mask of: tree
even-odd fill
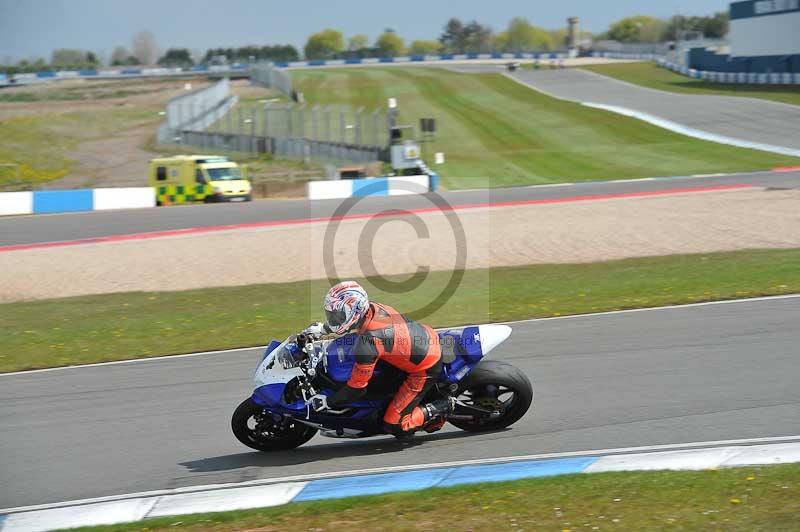
[[[158,61],[158,65],[173,66],[182,66],[180,67],[191,66],[194,64],[189,50],[185,48],[170,48]]]
[[[722,38],[729,32],[729,14],[726,10],[722,12],[718,12],[709,17],[704,17],[703,31],[705,36],[711,38]]]
[[[412,55],[426,55],[439,53],[442,47],[441,42],[430,40],[415,40],[410,44],[409,53]]]
[[[483,25],[474,20],[473,20],[464,27],[464,51],[476,53],[488,51],[492,34],[491,28]]]
[[[353,52],[361,50],[368,47],[369,43],[369,37],[364,34],[358,34],[353,36],[348,39],[348,45],[347,49]]]
[[[131,65],[135,65],[139,63],[138,59],[131,55],[129,51],[123,46],[117,46],[112,53],[111,58],[111,65],[114,66]]]
[[[84,63],[86,56],[85,52],[83,50],[75,49],[57,49],[52,52],[51,59],[51,65],[71,65]]]
[[[459,18],[450,18],[446,24],[439,40],[444,50],[450,53],[462,53],[465,51],[466,43],[466,37],[464,25]]]
[[[90,51],[86,53],[85,62],[91,65],[95,65],[99,63],[99,61],[97,57],[93,52]]]
[[[513,52],[541,50],[549,50],[555,48],[556,44],[552,35],[546,30],[532,25],[526,18],[520,17],[515,17],[510,21],[506,31],[507,37],[505,51]]]
[[[680,15],[673,16],[667,22],[661,36],[661,40],[678,40],[687,32],[696,32],[701,33],[708,38],[722,38],[728,33],[729,27],[729,16],[727,12],[719,12],[709,16],[701,16],[687,17]]]
[[[613,40],[629,43],[632,42],[656,42],[661,39],[665,25],[664,21],[654,17],[642,15],[635,16],[624,18],[612,24],[608,32],[608,37]]]
[[[404,40],[393,31],[386,31],[378,37],[375,45],[380,56],[385,57],[391,57],[400,56],[406,53]]]
[[[141,30],[133,37],[132,46],[133,55],[137,58],[142,65],[150,65],[154,63],[158,54],[158,49],[154,35],[150,32],[145,30]]]
[[[305,44],[304,51],[306,59],[331,59],[344,50],[344,38],[340,31],[332,29],[325,29],[310,36]]]
[[[111,55],[110,60],[111,65],[121,65],[130,55],[127,49],[123,46],[117,46],[113,51]]]

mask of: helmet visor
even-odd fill
[[[327,323],[330,328],[335,330],[341,327],[345,323],[346,319],[346,315],[343,309],[335,310],[329,310],[325,309],[325,314]]]

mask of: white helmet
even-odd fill
[[[352,329],[367,312],[369,304],[368,296],[364,288],[354,281],[343,281],[333,286],[328,292],[325,297],[323,306],[328,327],[333,333],[341,335]]]

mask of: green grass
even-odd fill
[[[72,163],[67,154],[82,141],[103,138],[123,130],[152,123],[154,130],[161,119],[155,109],[120,106],[111,109],[78,111],[61,113],[55,112],[16,117],[0,121],[0,164],[12,164],[16,166],[0,166],[0,190],[26,188],[63,177],[71,170]]]
[[[800,105],[800,86],[794,86],[742,84],[729,84],[715,83],[689,78],[658,66],[652,62],[635,62],[585,66],[581,68],[631,83],[655,89],[678,93],[691,94],[718,95],[748,97],[775,101],[789,104]]]
[[[0,372],[265,344],[271,338],[283,338],[321,316],[320,301],[329,286],[326,281],[268,284],[174,292],[114,294],[0,304]],[[457,291],[441,308],[430,314],[417,311],[443,290],[450,277],[450,272],[435,273],[417,289],[390,294],[366,282],[370,295],[434,326],[492,322],[765,295],[800,293],[800,249],[746,251],[634,259],[600,263],[561,265],[539,265],[467,271]]]
[[[0,91],[0,103],[7,102],[72,101],[115,99],[147,94],[163,90],[165,85],[174,84],[171,80],[131,80],[104,82],[97,80],[66,81],[52,82],[46,85],[22,86]]]
[[[303,92],[308,105],[341,104],[369,109],[384,108],[389,97],[398,98],[401,122],[417,125],[420,117],[436,117],[438,129],[434,144],[426,148],[429,160],[434,150],[446,153],[447,163],[438,168],[448,189],[545,183],[756,170],[798,163],[798,159],[698,140],[671,132],[632,118],[549,97],[498,74],[463,74],[432,68],[361,68],[357,69],[313,70],[292,72],[295,89]]]
[[[606,473],[561,476],[488,484],[478,484],[411,492],[290,504],[273,508],[168,517],[128,524],[80,529],[96,531],[212,530],[217,531],[338,530],[343,529],[397,531],[428,530],[543,530],[566,531],[601,530],[624,531],[653,530],[695,531],[701,530],[749,531],[758,530],[781,531],[796,530],[800,513],[800,464],[713,470]]]

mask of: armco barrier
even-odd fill
[[[41,214],[136,208],[155,207],[155,190],[150,187],[137,187],[135,188],[113,188],[17,192],[0,193],[0,216],[8,215]]]
[[[311,199],[339,199],[351,197],[376,196],[389,196],[426,193],[431,190],[432,177],[428,175],[415,175],[417,176],[384,177],[319,181],[311,181],[306,184],[306,198]]]

